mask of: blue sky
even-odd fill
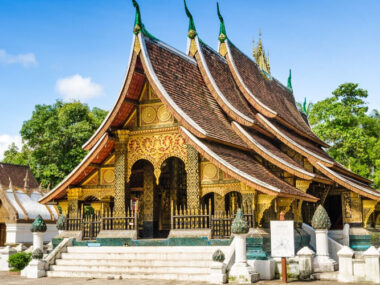
[[[109,109],[117,98],[124,76],[129,54],[134,17],[134,9],[130,0],[0,0],[0,156],[6,145],[12,141],[20,142],[18,134],[24,120],[29,119],[36,104],[50,104],[59,98],[63,99],[78,98],[92,106]],[[289,67],[293,72],[293,86],[296,99],[301,102],[305,96],[313,103],[326,97],[341,83],[353,81],[369,91],[368,103],[371,109],[380,109],[380,32],[379,1],[331,0],[258,1],[240,0],[220,0],[221,11],[224,17],[229,38],[247,54],[251,54],[253,38],[258,39],[258,29],[262,29],[264,46],[270,53],[272,75],[286,84]],[[155,36],[180,50],[185,51],[187,27],[188,23],[181,0],[139,0],[143,21],[147,29]],[[215,1],[188,0],[188,5],[193,15],[199,36],[216,49],[219,27]]]

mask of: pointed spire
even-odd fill
[[[287,84],[287,88],[293,92],[291,79],[292,79],[291,69],[289,69],[289,74]]]
[[[133,6],[134,6],[136,10],[135,15],[135,20],[134,25],[133,32],[136,36],[140,32],[143,27],[140,10],[138,3],[134,0],[132,0]]]
[[[197,34],[194,22],[193,17],[188,8],[186,2],[186,0],[184,0],[185,11],[187,16],[189,19],[188,36],[190,39],[194,39]]]
[[[220,12],[219,5],[218,1],[217,3],[217,14],[219,18],[220,22],[220,26],[219,37],[218,37],[220,42],[223,43],[227,37],[226,32],[224,21],[224,20]]]
[[[270,68],[269,55],[269,51],[267,56],[265,53],[265,51],[263,47],[262,39],[261,35],[262,37],[261,28],[259,31],[259,39],[257,44],[256,49],[253,41],[253,57],[255,58],[256,62],[259,66],[265,73],[270,74]]]

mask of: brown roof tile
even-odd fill
[[[257,66],[249,57],[244,54],[237,48],[233,44],[229,44],[231,55],[235,63],[235,65],[242,79],[249,90],[265,105],[277,113],[279,117],[301,132],[305,134],[322,145],[326,144],[314,134],[307,123],[305,122],[297,108],[293,95],[289,90],[274,79],[270,80],[265,78]]]
[[[212,78],[221,92],[230,104],[244,115],[251,119],[251,120],[255,120],[255,114],[256,112],[251,106],[244,96],[240,91],[237,85],[234,80],[226,60],[204,43],[200,42],[201,51],[204,56],[207,66],[211,74]]]
[[[217,103],[206,86],[196,63],[186,59],[157,42],[145,37],[146,48],[153,68],[156,75],[168,94],[177,105],[202,128],[206,131],[211,138],[230,144],[247,148],[246,144],[234,133],[226,116]]]
[[[11,179],[13,186],[17,187],[18,188],[24,188],[25,182],[26,173],[28,173],[29,181],[29,188],[37,188],[40,186],[39,185],[32,173],[29,167],[30,166],[24,166],[4,163],[0,163],[0,184],[5,187],[9,186],[10,182],[9,178],[10,179]]]

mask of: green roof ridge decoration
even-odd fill
[[[331,226],[331,222],[327,212],[323,206],[321,205],[319,205],[315,211],[313,216],[312,219],[312,227],[317,230],[320,229],[324,229],[328,230]]]
[[[46,224],[42,218],[41,215],[38,215],[35,219],[30,228],[31,232],[46,232],[47,228]]]
[[[187,16],[189,19],[188,36],[190,39],[194,39],[197,34],[194,22],[193,17],[188,8],[186,2],[186,0],[184,0],[185,11]]]
[[[41,260],[43,257],[43,251],[39,248],[35,248],[37,249],[33,250],[32,255],[32,259],[34,259]]]
[[[221,262],[221,263],[225,260],[225,256],[223,252],[219,249],[218,249],[213,253],[212,257],[212,260],[215,262]]]
[[[234,234],[244,234],[248,233],[249,229],[248,223],[244,220],[243,213],[241,209],[239,208],[236,214],[235,218],[232,223],[231,228],[231,232]]]
[[[224,21],[224,20],[220,12],[219,5],[218,1],[217,3],[217,12],[220,22],[220,27],[219,36],[218,38],[221,43],[224,43],[227,37]]]
[[[289,74],[287,84],[287,88],[291,91],[293,92],[292,83],[291,81],[292,77],[291,69],[289,69]]]
[[[58,219],[56,224],[56,228],[59,230],[63,230],[65,229],[66,217],[62,214],[61,214]]]
[[[135,15],[135,20],[134,24],[133,33],[137,36],[139,33],[141,31],[143,35],[147,36],[152,39],[157,39],[147,31],[143,23],[142,22],[140,9],[139,5],[136,0],[132,0],[133,6],[134,6],[136,10]]]

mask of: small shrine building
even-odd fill
[[[0,163],[0,246],[7,244],[13,245],[20,243],[32,243],[32,235],[30,227],[36,217],[40,214],[47,224],[48,228],[45,237],[45,241],[49,241],[57,234],[56,223],[58,216],[58,211],[53,205],[41,205],[38,201],[43,195],[42,189],[38,184],[29,167],[25,166],[4,163]]]
[[[287,87],[270,75],[270,64],[260,39],[252,58],[242,52],[227,34],[223,18],[219,12],[220,28],[217,52],[201,39],[196,29],[192,16],[186,7],[186,12],[189,18],[188,47],[185,53],[177,50],[149,33],[142,22],[139,7],[135,1],[136,12],[132,43],[125,81],[116,102],[97,131],[82,147],[89,152],[81,163],[56,187],[39,200],[44,204],[59,204],[65,215],[83,215],[84,206],[91,206],[97,213],[110,213],[106,216],[131,218],[135,212],[138,237],[143,238],[167,237],[171,229],[211,228],[212,216],[233,214],[237,208],[243,208],[246,215],[251,217],[250,226],[267,228],[271,219],[278,219],[280,212],[286,213],[286,219],[294,219],[298,225],[303,222],[309,223],[316,207],[320,203],[327,209],[334,229],[341,229],[345,223],[360,228],[374,226],[378,217],[378,204],[380,193],[371,187],[372,181],[353,173],[330,157],[325,150],[330,147],[313,133],[305,116],[298,111],[289,78]],[[222,236],[217,230],[213,229],[215,236]],[[211,218],[204,220],[205,215]]]

